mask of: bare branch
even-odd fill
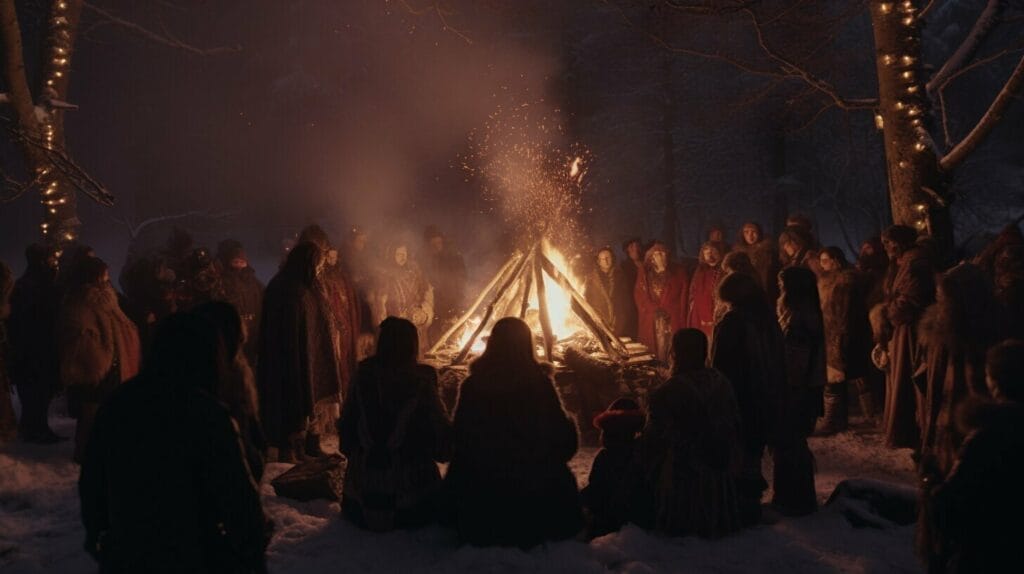
[[[442,26],[443,30],[454,34],[468,44],[472,45],[474,41],[463,32],[449,24],[447,17],[456,14],[453,10],[443,7],[440,2],[434,2],[421,8],[413,7],[408,0],[398,0],[411,15],[420,16],[431,13],[435,13]]]
[[[928,2],[922,9],[918,14],[918,18],[924,18],[936,4],[936,0],[929,0]]]
[[[987,111],[967,136],[939,161],[942,169],[948,171],[956,167],[983,141],[998,123],[1013,99],[1019,94],[1024,86],[1024,58],[1023,56]]]
[[[676,11],[689,14],[702,15],[725,15],[735,13],[753,6],[760,3],[759,0],[746,0],[734,4],[719,6],[706,3],[682,2],[675,0],[665,0],[664,5]]]
[[[217,55],[227,53],[236,53],[241,51],[241,46],[227,47],[200,48],[185,42],[165,32],[158,32],[145,27],[137,23],[121,17],[105,9],[94,5],[88,2],[83,2],[83,7],[91,11],[98,16],[111,24],[116,25],[155,43],[197,55],[204,56]]]
[[[1004,49],[989,56],[977,60],[963,67],[957,71],[949,75],[941,84],[936,87],[936,92],[941,92],[948,87],[949,84],[963,75],[1002,58],[1009,55],[1016,55],[1024,50],[1024,41],[1016,46]]]
[[[835,87],[823,79],[818,77],[782,55],[769,46],[764,36],[763,29],[757,16],[751,9],[743,9],[742,12],[748,15],[755,30],[758,43],[764,53],[779,65],[781,69],[789,75],[802,79],[806,83],[831,99],[837,107],[845,110],[864,109],[873,109],[879,105],[878,98],[862,99],[849,99],[840,95]]]
[[[148,218],[134,225],[126,219],[118,218],[112,215],[110,217],[112,221],[124,226],[128,229],[129,235],[132,239],[136,238],[144,229],[152,225],[194,217],[199,217],[216,220],[221,220],[233,217],[236,213],[232,211],[218,212],[212,212],[208,210],[193,210],[169,215],[156,216]]]
[[[943,85],[947,77],[958,70],[967,63],[990,32],[998,22],[998,18],[1002,5],[1002,0],[988,0],[987,5],[957,50],[951,55],[940,69],[926,84],[926,90],[930,93],[934,91],[937,86]]]

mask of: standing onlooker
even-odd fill
[[[785,405],[777,437],[773,446],[774,476],[773,482],[774,492],[773,504],[786,514],[801,515],[810,513],[817,509],[816,492],[814,482],[814,459],[806,441],[822,412],[822,392],[826,382],[826,348],[821,308],[814,272],[801,267],[783,269],[779,276],[780,292],[777,313],[785,344],[785,360],[787,381]]]
[[[339,367],[335,350],[331,312],[321,284],[326,255],[313,243],[303,241],[291,250],[283,267],[267,286],[264,297],[259,343],[257,380],[260,391],[261,417],[269,446],[277,449],[279,461],[295,462],[309,455],[318,456],[322,453],[318,431],[326,426],[318,418],[328,411],[322,405],[337,403],[339,391]]]
[[[377,318],[379,323],[389,316],[399,317],[410,320],[417,328],[420,339],[419,349],[421,353],[429,349],[428,338],[429,329],[434,317],[434,290],[415,262],[410,259],[407,246],[403,243],[389,249],[378,302]]]
[[[74,461],[82,463],[96,413],[109,394],[123,382],[138,374],[141,358],[141,349],[136,326],[122,311],[118,303],[118,297],[111,284],[107,265],[99,258],[89,258],[76,265],[73,276],[67,280],[67,290],[58,319],[58,341],[61,379],[68,392],[69,411],[76,419]]]
[[[773,241],[764,234],[760,225],[752,221],[748,221],[742,226],[739,240],[734,247],[733,251],[745,252],[757,273],[756,277],[760,286],[766,293],[768,300],[774,302],[777,297],[777,274],[779,270],[778,251]]]
[[[463,256],[455,249],[450,240],[446,237],[434,226],[428,226],[424,233],[427,253],[424,263],[426,279],[433,286],[434,300],[434,314],[429,330],[428,340],[432,344],[458,319],[463,310],[467,273]]]
[[[1024,558],[1024,527],[1020,518],[1024,513],[1024,492],[1020,487],[1020,478],[1024,473],[1024,341],[1005,341],[988,352],[987,361],[987,382],[994,400],[972,401],[960,413],[958,425],[965,439],[951,472],[945,476],[926,460],[923,466],[921,517],[918,522],[918,548],[929,572],[970,573],[1016,571]]]
[[[921,455],[934,457],[943,476],[950,471],[963,438],[956,430],[957,409],[970,398],[987,398],[989,394],[985,379],[985,363],[987,350],[999,340],[999,311],[988,275],[979,266],[964,263],[942,274],[938,281],[935,303],[926,311],[919,324],[921,362],[925,370],[923,387],[917,387],[918,425],[921,430]]]
[[[732,385],[739,409],[742,426],[742,461],[740,473],[737,479],[737,493],[741,524],[753,525],[760,519],[761,497],[767,485],[762,473],[762,457],[765,447],[777,434],[786,397],[786,351],[782,333],[773,310],[765,300],[764,294],[753,277],[737,273],[726,277],[719,285],[719,299],[727,310],[715,328],[711,354],[711,364],[727,378]]]
[[[644,424],[644,415],[636,401],[630,398],[624,397],[615,400],[605,411],[594,417],[593,424],[601,433],[601,449],[594,458],[591,466],[588,485],[581,491],[582,500],[589,513],[588,539],[619,530],[627,522],[636,520],[636,515],[639,510],[638,498],[641,491],[641,473],[639,468],[638,443],[637,437]]]
[[[258,339],[260,315],[262,310],[262,302],[264,286],[256,276],[255,271],[250,265],[246,252],[240,242],[230,239],[219,242],[217,256],[221,266],[221,277],[224,299],[233,306],[241,319],[245,335],[244,351],[251,365],[256,364],[256,344]]]
[[[42,244],[33,244],[26,249],[26,271],[15,283],[10,298],[10,316],[7,323],[11,352],[9,375],[18,392],[22,408],[19,424],[19,436],[23,441],[37,443],[53,443],[64,439],[52,432],[48,422],[49,403],[60,387],[56,330],[57,315],[59,304],[56,283],[56,255],[52,249]]]
[[[655,242],[646,252],[644,268],[638,277],[634,292],[634,296],[639,313],[639,341],[648,347],[659,360],[665,362],[669,360],[672,333],[685,326],[689,287],[689,279],[682,267],[670,261],[667,247],[662,242]]]
[[[578,449],[578,435],[575,423],[565,412],[554,386],[551,366],[536,362],[533,334],[522,320],[506,316],[495,324],[484,352],[471,366],[471,374],[461,385],[454,419],[455,441],[454,455],[445,481],[454,507],[454,519],[461,539],[475,545],[504,545],[530,547],[546,541],[574,537],[582,527],[581,507],[575,478],[567,465]]]
[[[724,243],[708,242],[702,246],[698,265],[690,281],[686,325],[691,328],[700,329],[709,339],[713,334],[715,319],[716,295],[718,284],[723,274],[721,264],[725,248]]]
[[[644,273],[643,255],[640,238],[634,237],[623,242],[623,250],[626,256],[619,266],[625,287],[622,294],[623,323],[620,330],[616,334],[634,339],[638,339],[638,313],[637,304],[633,295],[636,287],[639,274]]]
[[[809,229],[801,226],[789,226],[782,231],[778,241],[781,263],[783,268],[796,267],[805,267],[815,272],[819,271],[818,252],[816,248],[817,242]]]
[[[361,361],[338,423],[339,447],[348,459],[341,510],[347,518],[363,528],[379,531],[422,526],[435,520],[439,513],[442,480],[436,462],[448,462],[451,455],[452,432],[447,413],[439,395],[436,371],[430,366],[418,363],[418,336],[415,326],[407,320],[391,317],[381,323],[376,355]]]
[[[920,363],[917,325],[926,308],[934,302],[935,292],[934,267],[926,252],[916,244],[917,233],[913,228],[896,224],[886,230],[881,238],[891,265],[886,282],[886,299],[882,308],[881,332],[874,335],[886,349],[888,367],[883,425],[887,444],[892,447],[919,449],[921,434],[915,419],[916,403],[914,377]]]
[[[885,297],[885,283],[889,261],[880,237],[876,236],[864,241],[861,246],[856,263],[856,271],[861,275],[861,279],[865,282],[865,307],[870,310],[876,305],[883,302]]]
[[[9,376],[9,350],[6,325],[10,312],[9,300],[13,285],[13,276],[6,264],[0,261],[0,445],[14,439],[17,434],[17,423],[11,399],[11,384]]]
[[[841,250],[835,246],[824,249],[819,256],[822,271],[818,280],[818,286],[824,323],[827,358],[827,383],[824,398],[824,418],[817,432],[827,435],[845,431],[848,425],[849,403],[849,383],[853,383],[856,389],[862,413],[870,422],[875,416],[874,400],[869,383],[871,343],[871,329],[866,305],[865,282],[850,266]]]
[[[151,352],[142,374],[118,388],[99,411],[79,478],[79,495],[86,534],[85,550],[99,562],[101,572],[210,572],[255,573],[266,572],[264,554],[269,537],[257,487],[243,457],[238,433],[227,409],[213,395],[226,361],[216,331],[207,321],[194,315],[178,314],[164,320],[156,331]]]
[[[614,253],[610,247],[604,247],[597,252],[595,268],[588,274],[584,287],[584,295],[586,300],[608,327],[617,335],[621,334],[622,324],[627,321],[622,303],[626,298],[624,292],[627,288],[626,282],[621,272],[615,265]],[[632,287],[629,287],[629,299],[632,299]]]
[[[259,398],[254,374],[244,350],[247,336],[241,317],[231,304],[220,301],[212,301],[195,308],[192,313],[209,321],[220,337],[226,357],[226,369],[214,390],[215,396],[222,401],[237,424],[245,456],[256,483],[262,479],[265,463],[264,455],[267,446],[259,418]]]
[[[706,366],[708,351],[707,339],[702,331],[690,328],[677,331],[673,338],[673,358],[672,377],[650,395],[649,420],[643,432],[645,474],[651,480],[654,493],[654,529],[665,534],[717,537],[736,531],[740,527],[739,505],[735,480],[740,464],[740,415],[732,385],[718,370]]]

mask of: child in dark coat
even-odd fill
[[[643,427],[645,418],[637,402],[628,398],[619,398],[593,420],[594,426],[601,430],[602,449],[595,458],[592,464],[588,485],[581,493],[590,518],[588,530],[589,537],[596,537],[616,531],[633,518],[636,510],[635,503],[639,473],[636,456],[638,434]]]

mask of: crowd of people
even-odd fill
[[[262,512],[257,488],[267,461],[294,463],[325,456],[324,436],[336,433],[347,464],[341,513],[360,527],[378,531],[445,523],[470,544],[529,547],[546,541],[608,533],[629,522],[669,535],[723,536],[762,521],[765,453],[773,459],[773,507],[783,515],[805,515],[818,508],[808,436],[847,430],[853,395],[868,429],[877,426],[888,446],[910,448],[923,480],[918,550],[934,571],[983,571],[1013,550],[1022,499],[1011,486],[1024,457],[1021,403],[1024,384],[1024,236],[1009,227],[975,258],[944,270],[927,237],[899,224],[864,242],[853,265],[838,247],[821,247],[807,218],[793,216],[775,242],[754,222],[743,224],[736,245],[726,245],[722,228],[713,228],[696,258],[676,260],[667,244],[627,239],[621,265],[610,247],[597,250],[583,290],[590,305],[617,335],[638,340],[671,369],[644,397],[621,397],[591,421],[601,432],[602,448],[581,492],[568,465],[579,446],[579,424],[561,402],[551,365],[537,360],[535,335],[522,320],[507,317],[494,324],[482,355],[472,363],[451,416],[441,398],[436,370],[421,361],[424,351],[463,312],[466,271],[461,256],[437,229],[427,228],[418,266],[407,244],[390,245],[378,256],[358,229],[339,247],[318,225],[303,229],[265,290],[238,241],[222,241],[214,255],[177,231],[160,254],[129,260],[114,291],[107,265],[85,246],[27,248],[25,273],[17,281],[0,265],[0,439],[48,444],[62,440],[48,425],[49,402],[61,391],[76,422],[74,457],[81,466],[80,491],[87,550],[110,572],[131,571],[261,571],[272,527]],[[8,387],[13,385],[23,407],[16,425]]]

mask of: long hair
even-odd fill
[[[419,352],[419,339],[417,330],[414,324],[406,319],[395,317],[387,317],[380,325],[376,352],[375,357],[382,366],[394,369],[409,369],[416,365]]]
[[[837,263],[839,269],[844,270],[849,268],[850,264],[845,254],[842,249],[836,246],[831,246],[824,249],[822,252],[826,254]]]
[[[472,365],[474,372],[484,369],[489,370],[514,371],[538,365],[534,349],[533,333],[525,322],[515,317],[506,317],[496,322],[491,332],[485,351]]]
[[[772,311],[765,298],[764,292],[754,277],[743,273],[733,273],[727,275],[719,284],[717,290],[718,299],[730,309],[739,310],[761,319],[771,318]]]
[[[808,317],[818,317],[817,323],[821,323],[821,309],[816,276],[811,270],[801,267],[789,267],[780,272],[779,277],[780,296],[777,302],[777,313],[780,324],[784,330],[791,320],[799,314],[806,313]]]
[[[726,274],[739,273],[744,273],[756,278],[758,274],[750,259],[749,255],[743,251],[732,251],[725,255],[721,264],[722,269]]]

